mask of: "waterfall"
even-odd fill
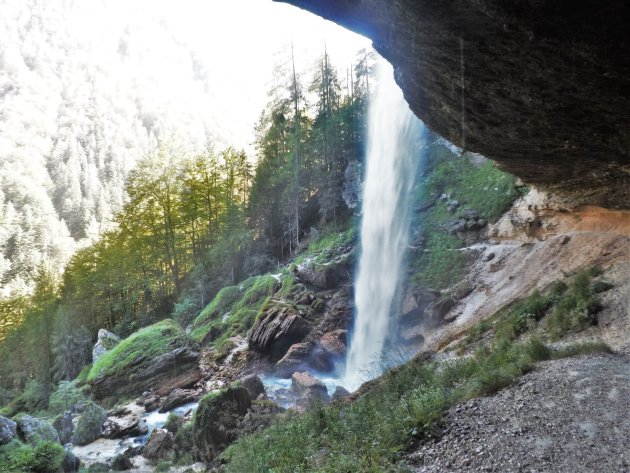
[[[368,138],[360,240],[361,250],[355,288],[355,319],[347,358],[344,385],[353,390],[363,382],[381,373],[388,360],[384,350],[391,327],[391,314],[400,285],[405,253],[409,242],[409,202],[420,154],[422,124],[412,113],[394,79],[392,66],[381,59],[377,72],[377,89],[369,104],[368,119]]]

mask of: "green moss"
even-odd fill
[[[216,348],[222,347],[230,337],[240,334],[244,334],[252,327],[257,315],[267,299],[274,293],[278,285],[277,279],[271,275],[263,275],[249,278],[239,285],[226,288],[220,291],[217,295],[201,313],[194,322],[191,337],[198,342],[205,342],[211,339]]]
[[[122,341],[112,350],[103,355],[91,368],[87,378],[88,382],[95,380],[100,374],[109,375],[121,372],[141,358],[151,359],[166,353],[175,347],[184,345],[188,342],[188,338],[179,325],[168,319],[141,329]]]

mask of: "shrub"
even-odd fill
[[[33,447],[13,442],[8,446],[4,446],[0,451],[0,471],[11,472],[57,473],[61,469],[66,453],[64,449],[60,444],[48,441],[44,441]]]
[[[85,401],[85,397],[78,387],[78,380],[72,381],[61,381],[53,393],[50,398],[48,411],[52,415],[60,414],[71,408],[79,402]]]

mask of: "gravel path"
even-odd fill
[[[524,376],[517,384],[502,391],[495,396],[473,400],[451,410],[447,416],[444,436],[439,440],[425,444],[408,456],[407,460],[415,472],[527,472],[598,473],[617,472],[630,473],[630,355],[597,355],[572,358],[541,363],[537,370]]]

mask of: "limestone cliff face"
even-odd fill
[[[413,110],[430,128],[461,147],[481,153],[497,161],[503,169],[565,197],[567,204],[592,204],[610,208],[630,208],[630,34],[630,4],[621,0],[572,2],[563,0],[553,2],[481,0],[280,0],[306,9],[372,38],[376,49],[395,66],[396,78]]]

